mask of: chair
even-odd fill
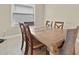
[[[46,24],[47,29],[50,25],[50,21],[47,20],[45,26]]]
[[[27,47],[25,48],[26,50],[27,51],[23,54],[27,54],[28,52],[27,40],[26,42],[25,32],[24,25],[23,23],[19,23],[22,35],[22,41],[21,50],[23,49],[24,43],[25,40],[26,44],[25,44]]]
[[[33,55],[33,50],[38,49],[44,46],[46,46],[40,42],[31,34],[29,26],[26,24],[24,24],[25,30],[25,34],[27,38],[27,44],[30,49],[28,50],[30,50],[30,54]],[[26,53],[26,48],[25,51]],[[26,47],[27,47],[27,46],[26,45]],[[46,50],[47,52],[47,49]]]
[[[75,50],[75,54],[78,55],[79,53],[78,49],[79,51],[79,26],[77,26],[78,30],[77,38],[76,39]]]
[[[46,28],[51,28],[52,30],[53,22],[54,21],[51,21],[47,20],[45,24],[46,26]]]
[[[64,23],[65,22],[62,22],[56,21],[54,25],[55,30],[56,28],[61,29],[63,29]]]
[[[55,21],[54,28],[57,29],[63,29],[64,22]],[[64,42],[64,40],[59,47],[57,48],[61,48],[63,46]]]
[[[66,38],[65,42],[63,46],[60,50],[61,51],[60,54],[65,55],[71,55],[75,54],[75,47],[76,39],[78,31],[78,28],[74,29],[68,29],[67,31]]]

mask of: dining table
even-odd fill
[[[58,47],[58,46],[62,45],[61,44],[65,39],[66,29],[44,29],[38,28],[34,28],[31,32],[32,34],[35,38],[46,46],[47,46],[48,50],[49,51],[53,54],[56,54]],[[41,29],[41,30],[40,31],[40,29]]]

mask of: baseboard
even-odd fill
[[[16,35],[11,35],[3,37],[0,37],[1,38],[9,39],[12,38],[21,36],[21,34],[14,34]]]

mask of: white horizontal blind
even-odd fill
[[[33,25],[34,23],[34,5],[29,5],[25,4],[27,5],[21,4],[23,5],[19,4],[14,4],[13,7],[13,13],[12,11],[13,16],[13,20],[12,21],[14,25],[16,25],[20,22],[26,22],[31,23],[29,22],[33,23],[28,25]]]

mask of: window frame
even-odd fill
[[[12,4],[11,7],[11,25],[12,27],[16,27],[20,24],[15,24],[15,22],[13,18],[14,6],[16,4]],[[33,21],[34,25],[30,25],[30,26],[34,26],[35,24],[35,4],[32,5],[34,5],[33,8]],[[25,5],[23,4],[18,4],[21,5]],[[28,5],[27,3],[26,5]],[[28,23],[29,23],[29,22],[28,21]]]

